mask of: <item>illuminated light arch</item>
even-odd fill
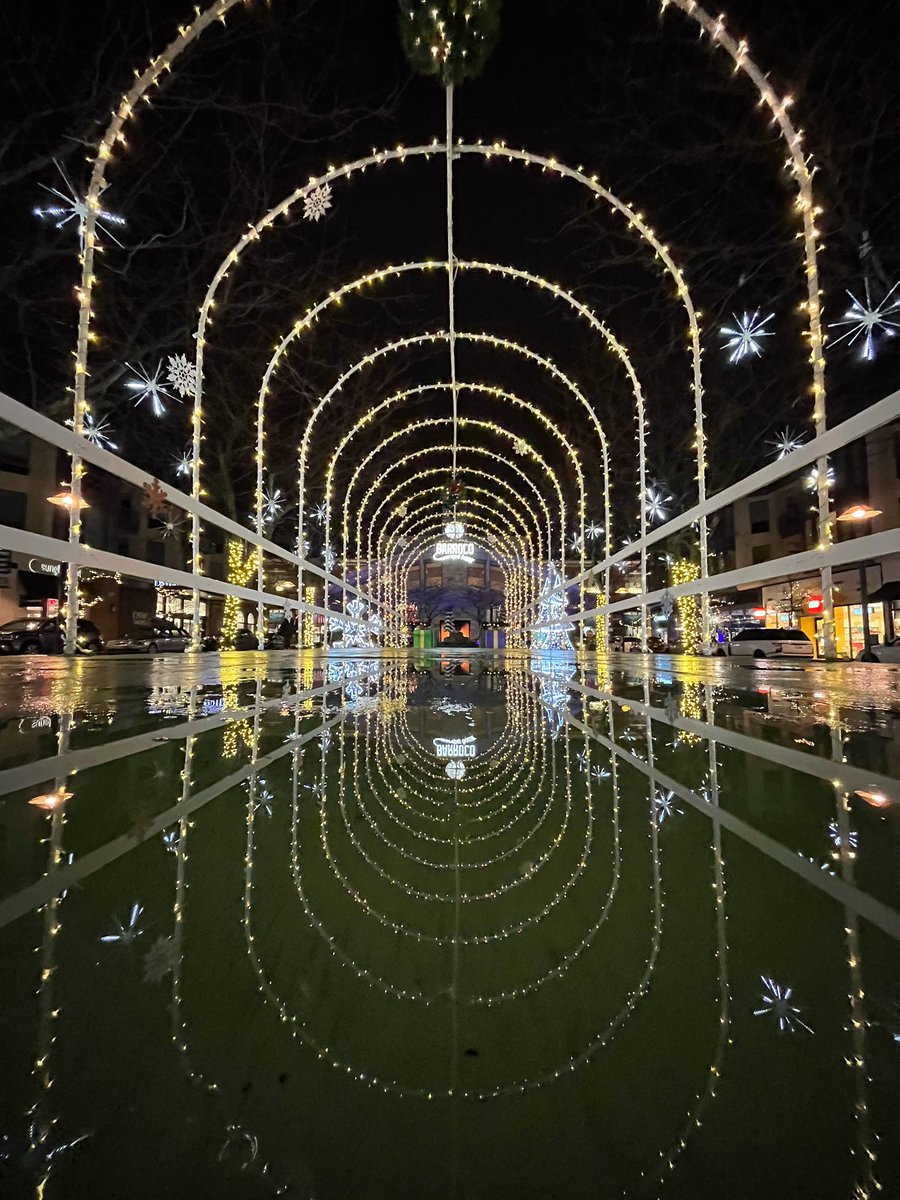
[[[446,476],[446,468],[430,468],[416,472],[400,481],[381,502],[369,522],[367,542],[367,561],[372,562],[374,553],[372,532],[379,514],[400,491],[421,479],[436,475]],[[436,453],[453,453],[450,442],[442,445],[411,453],[394,462],[383,474],[380,480],[370,485],[359,507],[359,518],[357,522],[357,536],[361,546],[361,514],[367,509],[371,495],[385,478],[408,463],[424,456]],[[496,486],[499,482],[505,490],[512,492],[512,486],[505,481],[464,464],[458,468],[458,473],[469,477],[485,479],[493,485],[496,500]],[[397,594],[401,589],[399,584],[393,582],[389,570],[386,574],[387,589],[383,597],[384,603],[391,606],[393,612],[397,607]],[[525,484],[533,490],[539,504],[543,504],[542,498],[531,480],[511,464],[507,464],[518,474]],[[534,523],[536,534],[538,556],[541,548],[541,526],[535,514],[526,508],[526,512]],[[517,590],[528,591],[528,580],[524,575],[521,581],[515,580],[514,594]],[[475,452],[485,457],[492,457],[489,451],[479,448]],[[544,506],[549,538],[550,528],[549,510]],[[534,547],[528,534],[529,552],[534,555]],[[511,593],[507,608],[512,606],[514,597]],[[514,493],[517,504],[522,499]],[[468,453],[473,453],[473,449],[469,448]]]
[[[815,221],[822,211],[815,199],[809,158],[803,147],[803,134],[792,122],[788,113],[794,98],[777,96],[767,77],[751,57],[746,39],[735,41],[727,31],[724,14],[712,18],[696,0],[660,0],[660,15],[670,6],[677,8],[700,27],[701,35],[708,34],[711,45],[720,47],[732,58],[735,73],[742,72],[759,92],[759,104],[767,108],[788,150],[787,166],[798,188],[795,206],[801,217],[807,297],[804,309],[808,320],[809,360],[812,369],[813,419],[815,435],[825,434],[827,424],[824,342],[825,338],[822,323],[822,291],[819,283],[817,258],[819,233]],[[831,501],[827,480],[827,460],[818,459],[817,523],[820,548],[826,549],[832,542]],[[820,567],[823,598],[823,631],[826,657],[835,658],[835,636],[833,602],[833,573],[830,564]]]
[[[414,518],[406,520],[395,530],[384,529],[380,532],[376,552],[379,558],[393,564],[388,576],[390,592],[388,612],[395,622],[394,634],[399,636],[404,620],[400,597],[406,594],[406,577],[411,566],[439,536],[445,519],[441,513],[441,499],[435,499],[419,505]],[[485,494],[489,503],[468,497],[460,507],[460,514],[476,538],[480,539],[486,552],[506,567],[507,589],[506,611],[517,611],[521,604],[519,582],[510,575],[525,570],[533,549],[527,527],[517,534],[514,527],[498,525],[493,516],[497,507],[497,497],[482,489],[472,488],[473,492]],[[411,546],[401,549],[398,544],[401,539],[413,539]],[[427,493],[437,492],[438,488],[430,488]]]
[[[492,485],[492,490],[469,484],[469,489],[473,494],[489,496],[495,508],[499,503],[514,516],[518,526],[524,529],[527,548],[525,557],[528,562],[544,561],[541,551],[541,528],[533,512],[525,508],[523,513],[518,511],[517,505],[522,501],[510,484],[502,480],[504,488],[511,493],[515,502],[497,496],[496,486],[499,481],[495,477],[467,466],[460,466],[459,473],[469,477],[481,478]],[[446,470],[442,468],[433,468],[416,473],[396,486],[382,501],[369,526],[370,533],[382,509],[392,502],[397,493],[414,481],[436,476],[446,477]],[[405,591],[405,586],[399,567],[397,571],[397,583],[392,580],[390,567],[386,567],[384,574],[389,592],[393,589],[394,608]],[[386,562],[387,558],[380,548],[381,541],[388,528],[387,522],[379,535],[374,561],[379,563]],[[529,519],[534,526],[537,543],[533,539],[528,523]],[[397,533],[399,538],[404,533],[401,528]],[[449,444],[444,450],[453,450]]]
[[[382,474],[380,482],[384,482],[387,477],[407,463],[435,453],[452,453],[452,446],[449,442],[413,452],[391,464]],[[531,479],[512,463],[505,464],[520,478],[525,486],[533,491],[538,507],[542,509],[549,536],[551,528],[550,510],[542,496]],[[374,552],[374,543],[370,524],[367,541],[367,556],[370,562]],[[469,447],[467,453],[491,459],[491,452],[485,449]],[[460,472],[474,473],[474,469],[465,464],[459,467]],[[357,538],[361,541],[361,516],[358,515],[357,526]],[[403,487],[415,480],[419,475],[414,475],[403,481]],[[375,485],[370,485],[371,492]]]
[[[529,412],[561,443],[574,469],[578,483],[578,515],[582,532],[586,522],[586,492],[583,473],[578,452],[554,423],[540,409],[511,392],[487,384],[457,382],[458,391],[464,390],[506,401]],[[332,485],[338,459],[354,436],[382,412],[408,398],[447,389],[451,386],[445,382],[418,386],[395,393],[364,413],[344,436],[333,453],[326,470],[325,494],[326,498],[325,544],[330,545]],[[344,563],[343,576],[347,575],[346,562],[350,549],[349,527],[350,491],[361,466],[354,474],[350,487],[344,495],[342,529],[342,543]],[[580,556],[583,570],[584,556],[584,541],[582,537]],[[529,442],[524,438],[517,438],[517,445]],[[361,546],[357,541],[356,552],[359,559]],[[604,511],[604,519],[608,527],[609,515]]]
[[[393,442],[424,429],[442,427],[452,423],[452,418],[439,418],[435,417],[418,420],[390,434],[366,455],[352,475],[348,484],[345,502],[348,506],[358,478],[376,455],[386,450]],[[518,440],[515,435],[493,423],[472,418],[460,419],[460,427],[483,428],[513,442]],[[565,515],[565,501],[561,485],[554,469],[541,461],[539,464],[556,493],[560,515]],[[366,493],[368,498],[405,459],[399,459],[385,468]],[[516,473],[528,481],[536,492],[535,486],[514,460],[509,460],[504,464],[509,467],[516,467]],[[489,457],[495,457],[484,447],[467,447],[467,452]],[[550,534],[552,529],[547,503],[541,498],[541,506],[545,514]],[[439,452],[443,447],[433,446],[409,454],[422,454]],[[361,527],[364,508],[361,504],[357,511],[357,530]]]
[[[375,455],[385,449],[391,442],[423,428],[434,427],[452,424],[452,418],[430,418],[415,422],[384,439],[360,464],[351,480],[347,490],[348,503],[356,477],[361,473]],[[487,429],[493,433],[510,440],[515,451],[515,444],[518,440],[512,433],[490,422],[481,421],[470,418],[464,418],[459,420],[459,427],[463,429],[470,427]],[[554,470],[545,463],[542,463],[544,471],[556,491],[560,517],[560,523],[564,528],[566,507],[561,486]],[[389,467],[370,488],[370,494],[386,479]],[[360,505],[358,519],[358,528],[362,518],[363,509]],[[470,453],[476,448],[467,447],[465,452]],[[431,447],[425,452],[434,451],[436,447]],[[490,457],[490,451],[483,451]]]
[[[642,537],[646,530],[646,416],[643,392],[628,351],[596,314],[567,290],[538,274],[503,264],[477,260],[459,260],[455,265],[460,270],[479,271],[522,282],[549,292],[566,303],[598,333],[604,338],[610,349],[623,365],[628,376],[635,402],[639,459],[638,506]],[[265,402],[275,370],[294,340],[313,325],[322,313],[332,305],[339,305],[346,296],[360,293],[372,284],[410,272],[427,272],[437,269],[445,269],[447,264],[439,260],[422,260],[387,265],[367,273],[335,289],[310,309],[279,342],[265,370],[257,398],[257,511],[261,513],[264,448],[261,438],[265,417]],[[593,409],[588,405],[588,411],[606,453],[608,449],[603,430]],[[646,553],[642,557],[642,580],[646,581]],[[462,336],[454,333],[454,341]]]

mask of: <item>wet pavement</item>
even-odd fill
[[[0,953],[4,985],[0,1145],[0,1196],[20,1196],[430,1198],[785,1197],[820,1200],[900,1195],[900,952],[900,669],[860,664],[794,666],[622,655],[577,657],[425,652],[374,656],[284,652],[110,660],[14,659],[0,664]]]

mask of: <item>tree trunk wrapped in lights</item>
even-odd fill
[[[237,586],[248,586],[257,567],[257,553],[255,548],[246,549],[244,544],[239,538],[232,538],[228,540],[227,557],[227,582]],[[229,595],[225,601],[221,634],[221,644],[223,649],[234,649],[241,615],[241,601],[237,597]]]
[[[443,86],[454,86],[480,74],[497,41],[500,23],[500,0],[400,0],[399,25],[404,50],[416,72],[435,77]]]
[[[685,653],[697,654],[700,648],[702,633],[701,604],[697,594],[677,597],[678,623],[682,647]],[[673,586],[677,586],[695,581],[700,577],[700,566],[689,558],[680,558],[673,563],[671,569],[671,578]]]

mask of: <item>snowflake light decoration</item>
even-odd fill
[[[180,837],[178,831],[174,829],[170,829],[162,834],[162,841],[167,852],[177,853],[179,847]]]
[[[273,525],[284,512],[286,505],[286,494],[270,480],[268,487],[264,489],[262,496],[262,516],[263,524],[268,526]]]
[[[787,427],[777,433],[774,438],[767,443],[775,449],[775,460],[780,460],[800,448],[804,441],[803,436],[798,432]]]
[[[143,932],[139,925],[139,921],[143,911],[143,906],[136,902],[132,906],[127,923],[121,923],[116,918],[115,923],[116,927],[114,932],[100,937],[100,942],[109,944],[116,943],[125,946],[131,946]]]
[[[185,519],[178,510],[170,508],[166,514],[162,517],[161,536],[164,540],[177,539],[184,529],[185,525]]]
[[[900,286],[900,281],[894,284],[879,304],[873,304],[869,279],[864,278],[865,302],[861,301],[848,290],[847,294],[852,302],[841,320],[833,323],[830,328],[849,326],[841,336],[835,339],[834,346],[847,339],[850,347],[862,337],[859,355],[862,360],[871,361],[876,357],[877,343],[876,338],[894,338],[900,325],[897,321],[888,319],[889,315],[900,313],[900,299],[891,299]]]
[[[98,447],[114,451],[118,450],[118,445],[112,441],[111,436],[112,431],[108,419],[104,417],[97,417],[89,413],[85,416],[83,428],[83,435],[86,441]]]
[[[744,312],[740,318],[733,313],[734,327],[721,326],[720,333],[725,339],[724,349],[729,350],[729,362],[735,363],[751,355],[759,357],[762,353],[761,339],[775,335],[764,328],[774,317],[773,313],[761,320],[757,309],[754,313]]]
[[[254,813],[262,812],[270,819],[273,815],[275,797],[264,779],[260,777],[257,782],[257,786],[255,796]]]
[[[673,497],[668,493],[664,485],[655,482],[647,487],[645,499],[645,508],[647,516],[652,522],[660,522],[666,520],[669,514],[668,505],[673,501]]]
[[[611,774],[610,770],[601,766],[592,768],[591,775],[596,782],[601,783],[610,778]]]
[[[311,518],[315,521],[321,524],[325,522],[327,515],[327,507],[324,501],[313,507],[311,514]]]
[[[325,547],[323,557],[324,567],[327,572],[332,572],[337,560],[335,550],[330,545]]]
[[[195,397],[197,392],[197,368],[196,363],[189,360],[185,354],[167,356],[167,378],[172,387],[183,397]]]
[[[160,418],[166,414],[166,401],[175,401],[180,403],[179,399],[167,390],[161,379],[163,364],[161,360],[151,376],[142,366],[135,367],[126,361],[125,366],[135,374],[135,378],[124,383],[126,388],[136,394],[135,407],[146,401],[149,405],[153,416]]]
[[[662,825],[665,820],[676,815],[683,815],[683,810],[677,807],[675,791],[659,789],[656,793],[654,800],[657,824]]]
[[[165,935],[158,937],[144,956],[142,973],[143,981],[147,983],[160,983],[166,976],[174,971],[178,962],[178,953],[177,946],[173,938]]]
[[[570,549],[574,552],[579,552],[581,548],[583,540],[583,536],[576,531],[573,535],[570,544]]]
[[[304,198],[304,210],[303,215],[306,220],[317,222],[323,217],[332,206],[332,189],[328,182],[311,190]]]
[[[602,536],[604,529],[602,525],[596,522],[592,522],[585,527],[584,533],[587,538],[594,540]]]
[[[367,616],[368,610],[364,601],[357,596],[346,605],[346,613],[329,619],[329,629],[342,633],[343,646],[363,648],[374,648],[376,638],[381,631],[382,625],[381,619],[375,615]]]
[[[69,195],[52,186],[41,184],[42,189],[56,197],[61,203],[51,205],[45,208],[35,207],[33,212],[39,219],[52,221],[58,230],[73,221],[77,221],[81,249],[84,250],[84,229],[88,214],[88,208],[86,199],[78,195],[64,169],[57,159],[53,159],[54,163],[61,176]],[[118,245],[122,245],[107,226],[111,225],[120,227],[126,224],[125,219],[119,215],[103,209],[97,209],[97,226]]]
[[[561,590],[563,582],[559,571],[554,564],[548,564],[543,582],[539,600],[538,623],[548,622],[546,627],[534,630],[532,637],[532,649],[538,651],[561,650],[572,650],[569,633],[575,625],[567,619],[565,591]]]
[[[778,983],[769,977],[760,976],[764,989],[761,997],[762,1007],[754,1010],[753,1015],[760,1016],[772,1016],[777,1024],[779,1033],[794,1032],[798,1026],[810,1033],[814,1032],[806,1023],[799,1019],[802,1009],[791,1003],[793,992],[792,988]]]

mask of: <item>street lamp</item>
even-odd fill
[[[868,609],[867,564],[863,563],[858,566],[859,590],[862,616],[863,638],[863,649],[860,659],[866,662],[878,662],[877,658],[872,652]],[[873,507],[866,503],[860,503],[851,506],[838,515],[835,519],[840,522],[851,523],[862,523],[880,515],[883,511]]]

